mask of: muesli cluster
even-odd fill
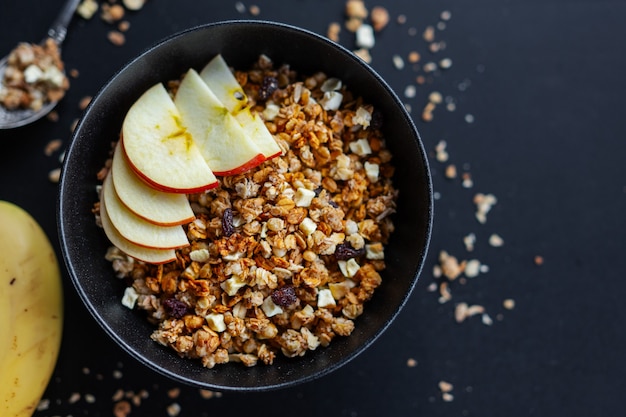
[[[384,246],[394,229],[390,215],[395,212],[397,193],[392,184],[393,166],[381,132],[382,119],[373,108],[351,93],[341,81],[318,73],[303,79],[287,66],[276,67],[268,57],[262,56],[250,71],[235,71],[236,77],[284,153],[240,175],[222,177],[217,188],[189,197],[197,219],[185,226],[190,245],[177,251],[177,261],[161,265],[152,265],[134,261],[115,248],[111,248],[107,256],[118,276],[129,281],[123,303],[144,310],[157,327],[151,337],[160,344],[171,347],[183,357],[198,359],[208,368],[227,362],[240,362],[247,366],[273,363],[276,356],[297,357],[330,343],[337,336],[350,336],[366,304],[382,281],[380,273],[385,267]],[[178,81],[168,83],[171,93],[175,92]]]
[[[9,110],[24,109],[39,110],[46,102],[55,102],[61,99],[69,87],[69,82],[64,73],[64,64],[61,59],[58,46],[53,39],[48,38],[41,44],[20,43],[8,56],[7,65],[0,87],[0,104]]]

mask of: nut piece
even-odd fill
[[[145,2],[145,0],[123,0],[122,2],[127,9],[135,11],[139,10],[144,6]]]
[[[372,9],[371,14],[371,20],[374,30],[378,32],[384,29],[387,25],[389,21],[389,14],[386,8],[381,6],[377,6]]]

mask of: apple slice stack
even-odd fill
[[[103,183],[100,201],[100,212],[104,231],[111,242],[130,256],[142,261],[157,264],[176,260],[175,250],[189,245],[183,225],[195,219],[186,194],[202,192],[218,186],[217,175],[222,176],[239,174],[281,154],[281,150],[259,115],[250,111],[244,91],[222,58],[219,54],[199,73],[192,69],[186,73],[173,100],[163,85],[159,83],[147,90],[129,109],[122,126],[122,138],[115,148],[111,168]]]

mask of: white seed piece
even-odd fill
[[[396,69],[401,70],[404,68],[404,62],[403,58],[399,55],[394,55],[392,58],[393,64]]]
[[[145,4],[145,0],[123,0],[123,3],[126,8],[130,10],[136,11],[141,9],[144,5]]]
[[[370,49],[374,47],[375,43],[374,30],[372,26],[368,24],[362,24],[356,31],[356,45],[361,48]]]
[[[443,96],[438,91],[434,91],[430,93],[428,98],[430,102],[435,103],[433,104],[438,104],[442,103],[443,99]]]
[[[504,242],[503,240],[500,236],[496,234],[492,234],[489,238],[489,244],[494,247],[499,247],[503,246]]]
[[[439,61],[439,67],[442,69],[449,69],[452,65],[452,60],[449,58],[445,58]]]
[[[481,262],[476,259],[472,259],[472,260],[467,261],[464,273],[467,278],[473,278],[479,275],[480,271],[480,263]]]
[[[405,87],[404,92],[404,96],[407,98],[414,98],[416,95],[416,87],[413,85],[409,85]]]

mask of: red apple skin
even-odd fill
[[[227,171],[212,171],[217,176],[227,176],[240,174],[249,170],[259,165],[267,160],[264,155],[259,153],[253,158],[244,164]]]
[[[209,190],[215,188],[219,185],[218,181],[201,186],[187,189],[175,188],[164,186],[153,181],[144,174],[134,165],[130,159],[126,156],[126,159],[129,165],[135,174],[145,182],[152,187],[160,191],[175,193],[179,193],[190,194],[198,193]],[[124,146],[124,142],[122,137],[122,147]],[[126,151],[124,149],[124,154],[126,155]],[[213,173],[216,175],[218,173]]]

